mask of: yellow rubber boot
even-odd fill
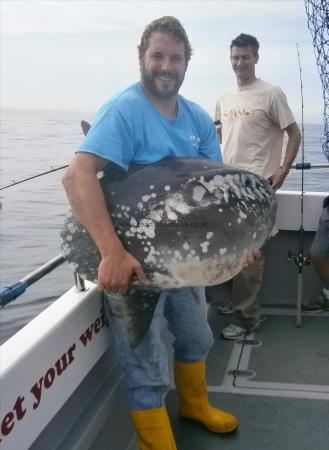
[[[136,410],[130,411],[132,419],[134,423],[138,437],[139,450],[177,450],[171,427],[170,421],[165,406],[161,406],[163,407],[144,410]]]
[[[174,365],[175,383],[180,402],[179,411],[181,417],[197,421],[201,423],[212,432],[221,433],[228,433],[234,431],[238,426],[238,421],[236,417],[229,413],[213,407],[209,404],[206,384],[205,371],[205,362],[201,361],[190,363],[186,363],[175,361]]]

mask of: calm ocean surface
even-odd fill
[[[0,211],[0,289],[22,278],[61,252],[59,231],[69,207],[61,185],[62,170],[11,187],[0,192],[2,207]],[[1,187],[24,178],[67,164],[83,137],[80,125],[81,120],[93,121],[91,113],[16,110],[3,110],[1,116],[1,152],[0,183]],[[20,297],[0,311],[0,343],[5,341],[68,289],[73,286],[73,274],[68,265],[64,264],[33,285]],[[323,134],[323,125],[305,125],[305,161],[313,163],[328,163],[322,152],[320,140]],[[329,169],[305,171],[304,182],[304,190],[315,191],[329,191]],[[301,190],[301,172],[292,170],[282,189],[291,190]],[[297,160],[301,161],[301,154]]]

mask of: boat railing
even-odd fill
[[[321,164],[315,163],[317,164],[309,163],[297,163],[293,165],[292,164],[291,168],[297,170],[305,170],[318,169],[329,168],[329,164],[327,163],[319,163]]]

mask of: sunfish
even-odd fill
[[[260,248],[269,236],[274,226],[276,211],[276,202],[274,192],[267,180],[250,172],[228,166],[213,160],[194,158],[166,158],[161,161],[145,165],[131,165],[127,173],[110,162],[100,181],[115,229],[124,247],[139,260],[150,282],[148,286],[140,285],[137,279],[133,279],[123,299],[131,336],[130,344],[134,348],[141,342],[149,327],[161,290],[189,286],[206,286],[223,283],[236,275],[242,268],[248,253],[254,248]],[[71,213],[67,218],[61,233],[63,254],[76,271],[85,279],[96,281],[100,257],[98,250],[89,234]]]

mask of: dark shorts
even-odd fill
[[[315,256],[318,256],[329,259],[329,196],[325,198],[323,205],[323,209],[320,217],[319,222],[318,228],[311,246],[310,253]]]

